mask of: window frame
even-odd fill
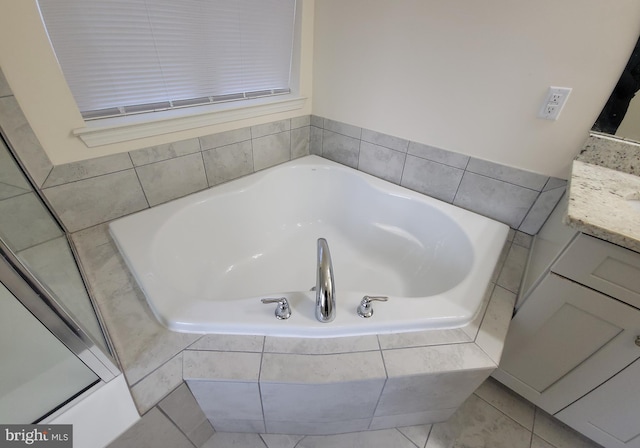
[[[137,114],[83,120],[85,126],[73,129],[71,134],[82,140],[86,146],[90,148],[119,143],[207,126],[216,125],[268,115],[299,110],[305,107],[307,98],[301,95],[300,82],[301,84],[302,17],[303,0],[296,0],[290,83],[290,93],[251,99],[185,107],[168,110]]]

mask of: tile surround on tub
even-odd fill
[[[267,167],[309,154],[319,155],[501,221],[530,234],[535,234],[546,220],[566,185],[564,181],[482,160],[322,117],[308,115],[204,136],[63,165],[53,166],[36,138],[6,82],[2,76],[0,102],[0,125],[35,183],[52,197],[51,206],[70,232],[76,231],[246,175]],[[116,190],[104,186],[119,183],[126,173],[135,173],[136,177]],[[196,161],[195,154],[200,154],[202,163]],[[88,196],[84,189],[95,190]],[[195,157],[179,159],[189,155]]]
[[[530,234],[537,233],[548,217],[566,186],[565,181],[471,157],[328,119],[312,115],[309,142],[309,152],[360,170],[395,183],[399,183],[403,186],[505,223]],[[543,193],[555,189],[552,193]]]
[[[392,390],[393,381],[438,384],[440,372],[418,374],[421,369],[433,370],[477,366],[470,378],[463,378],[469,389],[478,385],[497,363],[502,339],[512,311],[514,294],[490,284],[480,314],[464,329],[372,336],[358,338],[310,339],[223,335],[195,335],[175,333],[164,328],[156,321],[108,235],[106,225],[100,225],[72,235],[98,305],[104,315],[107,326],[139,409],[152,409],[185,380],[207,416],[220,431],[281,431],[285,428],[302,433],[310,424],[301,420],[298,426],[287,426],[276,416],[272,418],[263,413],[264,393],[277,389],[294,399],[299,396],[290,390],[307,387],[310,393],[317,389],[320,397],[325,384],[339,396],[358,380],[366,381],[369,390],[387,383]],[[331,423],[326,427],[337,433],[381,428],[404,423],[413,424],[423,416],[449,416],[454,410],[446,400],[440,403],[446,408],[434,410],[421,406],[419,399],[411,409],[398,407],[391,398],[384,398],[383,407],[364,418],[359,417]],[[511,232],[504,252],[527,250],[528,237],[518,232]],[[336,383],[322,383],[322,378],[330,378],[334,371],[341,372]],[[318,362],[317,376],[304,374]],[[503,270],[520,257],[505,259]],[[180,370],[179,361],[182,357],[182,378],[174,377]],[[515,267],[511,276],[518,275],[519,267]],[[343,369],[354,362],[354,369]],[[368,366],[363,372],[357,365]],[[289,368],[299,364],[301,368]],[[320,406],[316,412],[324,412]]]

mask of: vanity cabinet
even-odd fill
[[[556,415],[559,419],[606,447],[640,448],[640,359],[631,364],[599,387],[591,392]]]
[[[635,345],[636,334],[640,334],[640,311],[632,307],[551,272],[536,288],[512,320],[499,369],[497,378],[549,413],[554,414],[609,379],[640,356],[640,347]]]
[[[567,228],[561,222],[566,202],[561,203],[534,241],[521,296],[507,336],[500,366],[492,376],[549,413],[606,447],[640,447],[640,330],[640,254]]]

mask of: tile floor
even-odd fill
[[[596,448],[600,446],[572,430],[489,377],[447,422],[437,424],[327,436],[304,436],[227,433],[216,433],[204,444],[202,448],[381,448],[565,448]]]

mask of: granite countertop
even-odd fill
[[[583,150],[573,163],[569,189],[569,204],[565,222],[577,230],[635,251],[640,253],[640,202],[634,204],[632,200],[640,200],[640,144],[633,142],[613,139],[605,136],[591,135]]]

